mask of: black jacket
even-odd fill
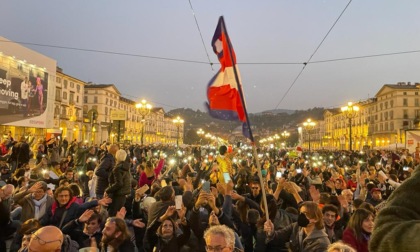
[[[17,161],[18,166],[25,163],[28,163],[30,158],[30,148],[28,143],[24,142],[18,142],[13,146],[12,151],[10,158],[10,160],[15,161]]]
[[[126,162],[120,162],[113,168],[112,172],[109,177],[108,182],[109,180],[109,186],[105,191],[108,195],[112,195],[121,196],[129,195],[131,192],[131,175],[129,171],[128,166],[124,163]]]
[[[84,227],[83,225],[85,224],[77,222],[77,219],[75,219],[65,225],[62,229],[62,233],[70,235],[71,238],[79,244],[79,248],[90,247],[91,243],[90,237],[91,238],[92,237],[96,239],[96,243],[99,245],[101,241],[102,237],[102,235],[101,231],[96,232],[91,236],[83,232]]]
[[[107,153],[101,161],[99,165],[95,170],[95,174],[97,177],[97,182],[96,186],[95,193],[100,195],[104,194],[105,189],[108,187],[109,181],[108,183],[109,175],[115,165],[115,160],[112,154],[108,153]]]

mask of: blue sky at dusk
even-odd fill
[[[212,63],[218,63],[210,44],[219,16],[223,15],[236,53],[249,112],[258,112],[275,108],[288,109],[306,109],[314,107],[340,107],[348,102],[373,97],[383,84],[392,84],[403,81],[420,82],[420,53],[407,53],[398,55],[309,64],[280,104],[279,103],[300,71],[345,7],[349,1],[339,0],[267,0],[263,1],[239,0],[198,0],[157,0],[149,1],[133,0],[117,1],[99,0],[82,1],[6,0],[1,3],[0,35],[14,41],[76,48],[173,59],[168,60],[29,45],[25,46],[57,60],[57,64],[68,74],[82,80],[100,84],[114,83],[124,97],[137,101],[146,98],[155,106],[168,110],[185,107],[204,110],[207,83],[218,70],[219,65],[210,66],[206,49]],[[369,1],[353,1],[311,60],[313,62],[334,59],[420,50],[420,19],[418,15],[420,1],[400,0],[401,1],[373,0]],[[205,44],[205,51],[190,5],[191,1]],[[298,64],[264,64],[260,63],[302,63]],[[196,61],[200,63],[183,62],[179,60]]]

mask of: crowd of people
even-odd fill
[[[415,168],[420,162],[419,148],[412,154],[408,150],[390,151],[334,151],[320,150],[309,152],[271,148],[258,148],[258,156],[254,157],[250,146],[238,144],[234,146],[195,146],[183,148],[157,145],[144,146],[136,145],[121,146],[105,142],[99,146],[74,141],[70,143],[60,138],[42,139],[22,137],[16,142],[10,135],[1,140],[0,149],[0,251],[151,251],[215,251],[219,252],[238,251],[291,251],[295,252],[318,251],[350,252],[381,251],[417,251],[418,245],[415,239],[420,212],[416,199],[420,173]],[[266,195],[267,208],[264,206],[263,189]],[[261,162],[261,177],[257,170]]]

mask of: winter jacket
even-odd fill
[[[259,251],[287,251],[286,246],[286,242],[289,240],[285,240],[282,242],[278,240],[274,243],[270,243],[266,244],[266,234],[263,230],[261,226],[257,231],[256,242],[256,243],[254,251],[258,252]],[[283,209],[279,209],[273,221],[274,227],[275,230],[279,230],[285,228],[291,224],[293,223],[292,217],[284,210]]]
[[[343,233],[342,241],[347,244],[354,248],[358,252],[369,252],[368,245],[368,241],[369,243],[368,237],[362,237],[362,240],[358,240],[354,233],[350,228],[346,228]]]
[[[420,219],[420,199],[419,195],[420,189],[420,171],[418,166],[412,174],[411,177],[404,181],[390,196],[387,201],[386,207],[380,210],[375,220],[375,227],[369,243],[369,251],[374,252],[397,251],[418,251],[420,247],[420,240],[413,237],[417,237],[420,232],[420,226],[417,224]]]
[[[101,230],[99,230],[92,235],[90,236],[87,234],[83,232],[84,227],[84,223],[79,223],[76,219],[68,223],[62,228],[62,232],[69,235],[78,243],[79,247],[79,248],[90,247],[91,243],[90,237],[94,237],[98,246],[99,246],[100,243],[102,238],[102,234]]]
[[[279,241],[289,241],[289,247],[290,251],[295,252],[325,252],[330,244],[328,236],[323,229],[319,230],[315,228],[310,234],[303,239],[302,244],[302,250],[299,242],[300,232],[303,232],[302,228],[298,226],[297,222],[285,227],[284,229],[276,230],[270,242],[275,243]]]
[[[108,186],[109,182],[108,183],[109,175],[115,165],[115,159],[113,155],[109,153],[107,153],[103,158],[100,163],[95,169],[95,174],[97,177],[96,189],[95,191],[96,195],[103,195],[105,190]]]
[[[168,241],[164,241],[157,233],[158,228],[162,223],[157,218],[148,229],[147,227],[145,236],[143,241],[144,245],[144,251],[147,252],[157,251],[158,252],[176,252],[180,251],[181,247],[187,243],[190,237],[191,231],[188,225],[187,226],[181,225],[180,226],[182,230],[182,234],[178,236],[175,236],[176,232],[174,232],[174,236]],[[153,248],[156,247],[156,250]]]
[[[120,162],[113,168],[112,172],[109,177],[109,187],[104,191],[109,195],[122,196],[129,195],[131,191],[131,175],[128,168],[130,168],[124,163],[126,162]]]
[[[20,164],[29,163],[30,155],[30,148],[28,143],[24,142],[18,142],[13,146],[12,151],[10,158],[10,160],[15,161],[17,161],[18,167]]]
[[[40,221],[42,226],[51,225],[61,228],[69,222],[79,217],[85,210],[89,209],[98,205],[98,201],[94,200],[80,205],[76,203],[77,198],[73,197],[67,204],[66,206],[59,206],[57,202],[53,203],[51,208],[47,209],[47,213],[44,215]]]
[[[77,242],[71,239],[72,238],[68,235],[64,235],[64,238],[63,243],[61,247],[61,252],[78,252],[79,250],[79,246]]]
[[[26,191],[20,192],[14,195],[13,199],[15,203],[19,204],[22,208],[21,217],[20,219],[21,223],[22,223],[29,219],[34,218],[35,214],[35,205],[32,198],[32,194],[27,190]],[[51,196],[47,195],[46,206],[46,213],[45,211],[46,214],[49,208],[50,210],[54,202],[54,200]]]

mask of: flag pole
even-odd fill
[[[228,44],[228,48],[230,57],[232,62],[235,79],[238,86],[238,91],[241,98],[241,102],[243,107],[247,126],[250,137],[253,153],[254,158],[256,161],[258,174],[259,178],[263,201],[264,208],[266,216],[266,220],[270,219],[269,218],[269,215],[267,201],[265,188],[263,179],[262,174],[260,160],[259,162],[256,146],[252,132],[250,123],[249,118],[245,104],[245,101],[242,88],[242,84],[240,82],[239,76],[236,68],[236,64],[234,60],[231,46],[230,42],[230,38],[227,42]],[[222,29],[227,38],[229,38],[225,24],[223,16],[220,17],[221,21],[221,25]]]

